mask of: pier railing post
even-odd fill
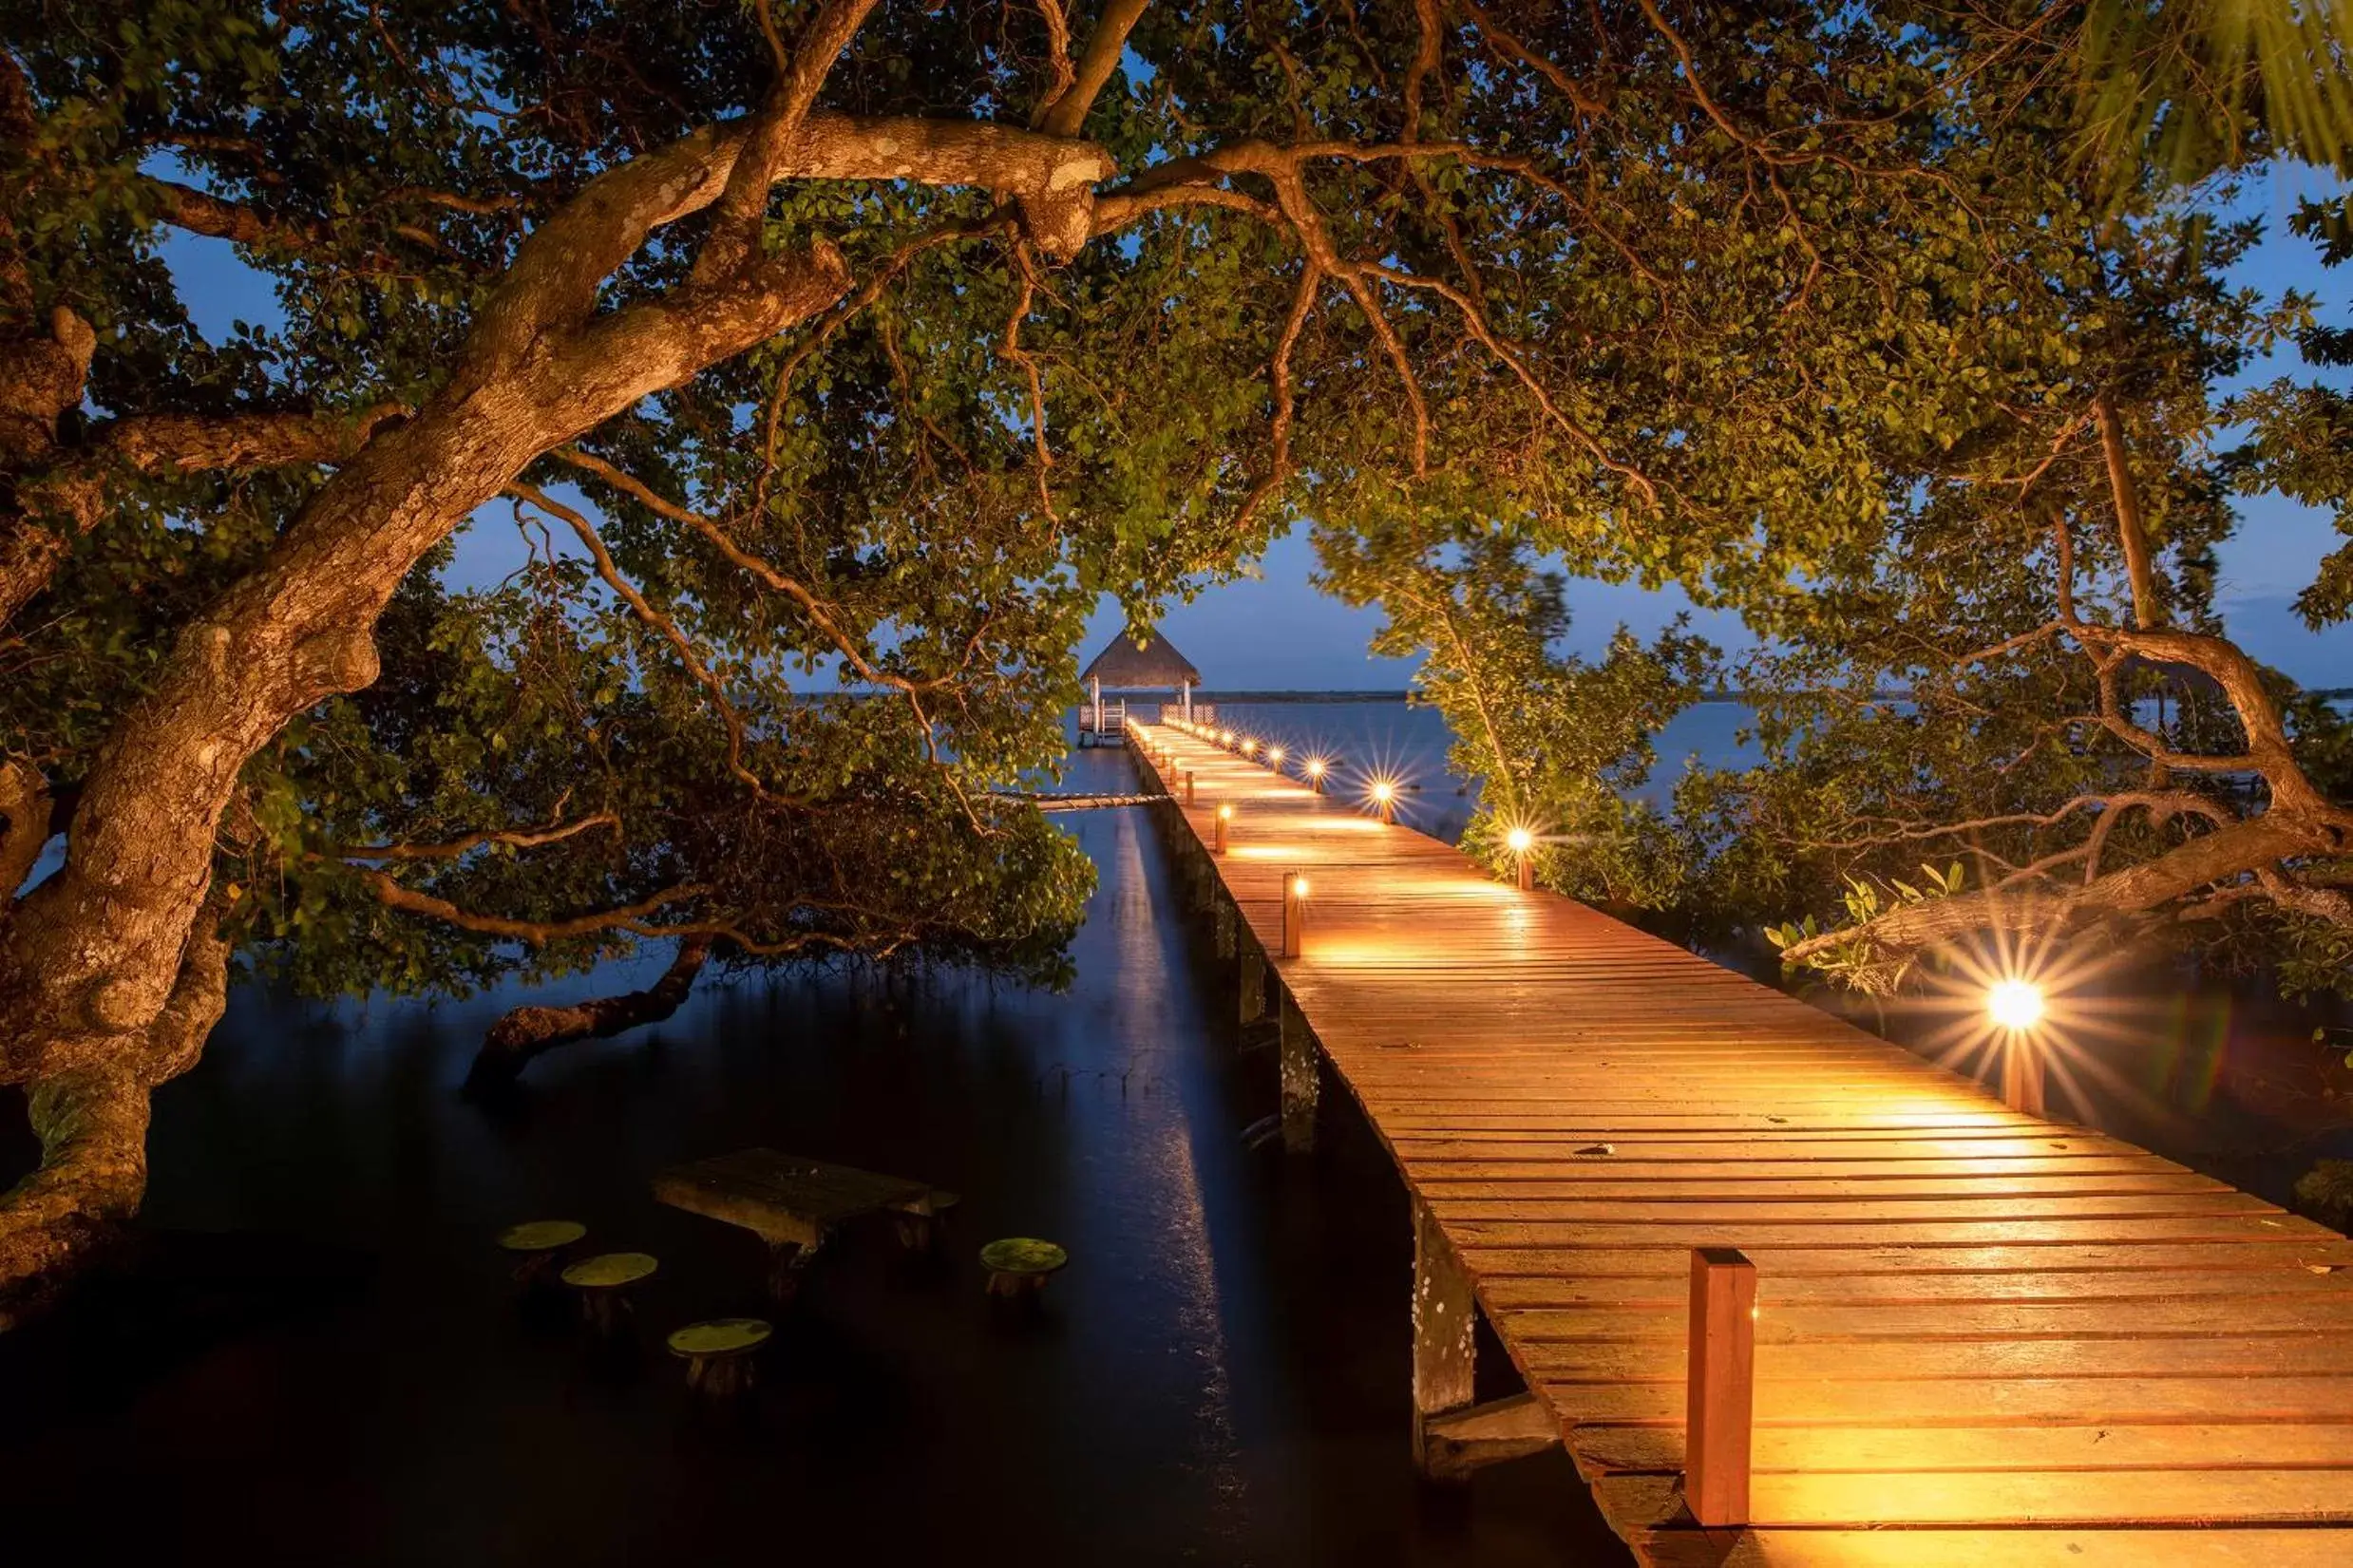
[[[1305,905],[1308,882],[1303,873],[1294,871],[1286,874],[1284,880],[1281,953],[1283,958],[1300,958],[1303,950]]]
[[[1188,806],[1196,805],[1195,773],[1190,769],[1185,769],[1183,776],[1183,792],[1184,803]]]
[[[1319,1087],[1315,1043],[1296,1002],[1286,988],[1282,998],[1280,1020],[1279,1069],[1282,1133],[1286,1149],[1297,1154],[1313,1151],[1317,1105]]]
[[[1737,1526],[1749,1523],[1754,1389],[1755,1266],[1738,1250],[1729,1248],[1700,1247],[1692,1249],[1688,1336],[1685,1501],[1698,1523],[1707,1528]]]
[[[1414,1198],[1414,1260],[1412,1304],[1413,1354],[1414,1455],[1416,1467],[1427,1476],[1433,1470],[1428,1426],[1431,1418],[1472,1405],[1474,1395],[1475,1350],[1475,1308],[1471,1284],[1426,1201]]]
[[[1233,816],[1233,806],[1229,803],[1221,803],[1214,815],[1212,854],[1224,857],[1228,848],[1229,825]]]
[[[2010,1032],[2003,1046],[2001,1075],[2002,1099],[2009,1107],[2021,1113],[2039,1116],[2045,1114],[2044,1069],[2042,1057],[2024,1030]]]

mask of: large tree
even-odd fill
[[[10,664],[0,866],[24,868],[62,835],[63,866],[0,908],[0,1081],[26,1086],[45,1163],[0,1202],[0,1289],[70,1261],[140,1199],[148,1088],[190,1062],[219,1008],[234,942],[316,984],[460,985],[511,969],[581,963],[637,939],[677,944],[675,962],[915,942],[1034,966],[1082,886],[1067,845],[988,796],[1049,759],[1078,614],[1106,588],[1139,611],[1234,566],[1299,517],[1362,545],[1352,585],[1436,633],[1440,595],[1497,585],[1539,557],[1780,605],[1793,579],[1867,559],[1938,450],[2044,393],[2079,320],[2086,198],[2052,196],[2070,127],[2037,94],[2085,22],[2070,9],[1393,0],[1340,8],[812,4],[9,3],[0,74],[0,600]],[[191,234],[227,244],[275,284],[285,322],[213,343],[195,333],[165,248]],[[452,535],[511,506],[543,542],[512,582],[461,593],[439,572]],[[1628,651],[1587,685],[1665,711],[1674,694]],[[516,1027],[592,1030],[676,994],[676,973],[616,1012]],[[1638,724],[1599,731],[1591,769],[1641,750]],[[1528,669],[1545,651],[1490,619],[1501,653]]]

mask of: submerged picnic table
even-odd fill
[[[875,1213],[891,1212],[908,1226],[920,1227],[926,1237],[953,1198],[921,1181],[887,1176],[763,1148],[750,1148],[674,1166],[655,1175],[654,1196],[666,1204],[752,1231],[771,1249],[771,1287],[781,1298],[790,1298],[799,1272],[838,1227]]]
[[[2013,1110],[1969,1080],[1567,898],[1500,884],[1452,848],[1170,727],[1135,725],[1129,740],[1177,803],[1168,809],[1185,884],[1239,970],[1245,1020],[1278,992],[1286,1137],[1312,1143],[1319,1050],[1396,1162],[1414,1209],[1414,1444],[1436,1474],[1563,1442],[1609,1521],[1645,1564],[1953,1567],[2027,1563],[2121,1568],[2187,1563],[2274,1568],[2353,1561],[2353,1245],[2336,1234],[2117,1139]],[[1693,1248],[1738,1248],[1756,1268],[1752,1490],[1745,1529],[1701,1530],[1684,1505],[1687,1317]],[[1510,1401],[1472,1404],[1473,1306],[1490,1319],[1528,1392]],[[1300,956],[1283,958],[1285,878],[1310,878]],[[1223,805],[1228,850],[1209,855]]]

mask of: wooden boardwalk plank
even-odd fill
[[[2116,1138],[2013,1112],[1967,1079],[1568,899],[1503,886],[1450,847],[1171,728],[1135,725],[1130,739],[1195,774],[1196,804],[1172,808],[1191,842],[1205,846],[1216,807],[1234,806],[1226,857],[1200,853],[1246,939],[1281,954],[1283,878],[1297,871],[1312,885],[1303,954],[1264,960],[1341,1086],[1363,1111],[1622,1539],[1657,1568],[2201,1564],[2284,1568],[2353,1559],[2353,1242]],[[1698,1530],[1680,1500],[1689,1248],[1736,1246],[1758,1268],[1753,1519],[1742,1532]]]

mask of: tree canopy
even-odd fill
[[[2174,893],[2323,916],[2345,825],[2297,712],[2204,621],[2201,571],[2237,476],[2342,495],[2317,403],[2287,388],[2240,467],[2209,461],[2213,368],[2301,318],[2237,298],[2217,278],[2239,236],[2178,196],[2281,155],[2340,153],[2339,8],[2251,33],[2224,7],[1388,2],[1332,7],[673,2],[546,5],[8,0],[0,78],[0,1079],[27,1086],[46,1162],[0,1206],[0,1289],[67,1260],[139,1200],[147,1088],[194,1059],[237,950],[315,989],[463,987],[674,941],[680,966],[918,950],[1049,977],[1089,879],[1070,842],[996,793],[1055,765],[1079,623],[1104,591],[1137,616],[1240,568],[1280,529],[1313,524],[1336,591],[1389,609],[1501,810],[1570,825],[1603,850],[1547,861],[1561,885],[1656,899],[1721,876],[1790,913],[1869,863],[1807,844],[2034,811],[2135,867],[2216,863]],[[1556,572],[1681,585],[1747,615],[1790,665],[1783,766],[1698,798],[1676,827],[1616,795],[1707,659],[1686,635],[1565,664]],[[206,340],[170,259],[197,236],[268,277],[283,319]],[[454,586],[444,567],[461,530],[521,528],[528,563],[500,584]],[[2194,708],[2217,744],[2144,725],[2132,696],[2173,665],[2212,677]],[[1869,919],[1801,950],[1876,974],[1927,937]],[[1941,916],[1992,919],[1983,859]],[[1985,764],[2016,750],[2036,762],[1983,810]],[[1984,647],[2028,657],[2002,694],[1979,687]],[[2112,761],[2128,753],[2165,775],[2126,802]],[[1804,802],[1846,816],[1786,816],[1808,768],[1841,786]],[[1896,671],[1932,699],[1897,709],[1868,700]],[[64,865],[17,897],[24,871],[61,836]],[[1903,768],[1949,688],[1931,766]]]

